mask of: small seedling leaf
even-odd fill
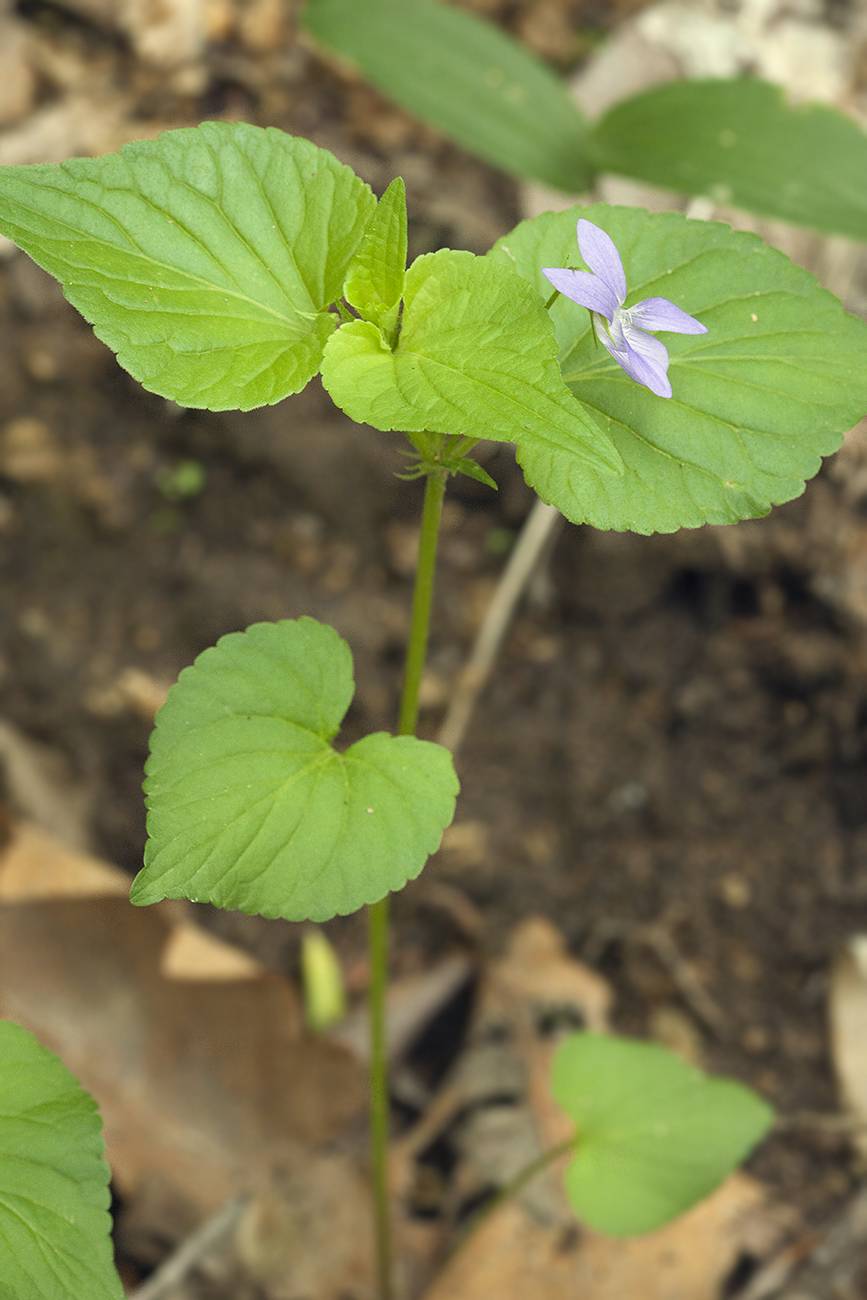
[[[551,307],[563,378],[619,450],[627,471],[619,477],[599,474],[588,464],[565,458],[557,447],[519,444],[518,455],[528,483],[574,522],[642,533],[733,522],[766,514],[772,505],[793,499],[867,410],[867,324],[851,315],[809,274],[759,238],[718,223],[690,221],[680,215],[601,205],[545,214],[522,224],[496,244],[489,256],[515,268],[547,298],[551,286],[541,273],[542,267],[579,267],[575,221],[582,216],[609,232],[622,257],[629,289],[627,306],[656,295],[667,298],[709,327],[706,335],[659,334],[669,353],[673,398],[658,397],[629,378],[594,338],[588,310],[560,296]]]
[[[123,1289],[114,1266],[110,1235],[108,1173],[97,1106],[60,1061],[20,1025],[0,1020],[0,1295],[11,1300],[122,1300]]]
[[[378,733],[368,735],[341,754],[331,745],[353,696],[352,658],[347,645],[332,628],[307,618],[260,624],[224,637],[184,670],[157,717],[147,768],[148,839],[144,867],[132,885],[131,899],[139,905],[182,896],[264,916],[321,921],[376,901],[418,875],[452,818],[458,784],[449,752],[430,742]]]
[[[404,291],[407,253],[407,217],[404,181],[397,177],[389,186],[379,202],[365,233],[349,272],[344,289],[346,300],[359,311],[364,318],[373,322],[389,337],[393,335],[397,322],[399,305]]]
[[[384,430],[434,431],[517,443],[522,446],[558,451],[568,463],[591,466],[606,478],[619,472],[619,459],[607,435],[583,409],[562,382],[551,324],[537,293],[507,266],[461,251],[444,250],[417,258],[407,274],[399,340],[393,351],[374,324],[360,320],[345,324],[327,342],[321,379],[335,402],[354,419]]]
[[[532,178],[570,193],[582,192],[592,181],[586,155],[586,124],[559,76],[494,24],[450,5],[417,0],[312,0],[303,12],[302,25],[320,43],[360,69],[371,82],[400,105],[480,157],[519,178]]]
[[[246,410],[275,402],[303,388],[319,367],[324,343],[337,321],[327,309],[342,293],[345,276],[376,203],[370,189],[330,153],[280,131],[236,123],[204,122],[200,126],[167,132],[156,139],[129,143],[116,154],[55,164],[0,167],[0,229],[62,283],[66,297],[94,327],[96,334],[117,353],[120,364],[148,389],[190,407]]]
[[[337,954],[324,932],[317,927],[304,930],[301,945],[301,967],[306,1019],[309,1028],[315,1033],[325,1033],[343,1020],[347,1012],[345,983]]]
[[[557,1102],[576,1121],[576,1150],[566,1173],[566,1191],[576,1215],[590,1227],[613,1236],[637,1236],[659,1228],[711,1193],[765,1135],[774,1117],[771,1108],[749,1088],[735,1081],[707,1076],[670,1051],[653,1043],[582,1033],[567,1038],[558,1049],[552,1068],[552,1091]]]

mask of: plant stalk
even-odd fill
[[[387,976],[389,900],[387,896],[368,907],[368,935],[370,974],[369,1003],[370,1029],[370,1124],[377,1267],[381,1300],[393,1300],[392,1261],[387,1160],[389,1117],[385,999]],[[419,709],[419,694],[429,635],[437,542],[448,473],[444,471],[429,474],[426,479],[418,560],[415,578],[411,622],[399,719],[398,734],[404,736],[415,735]]]
[[[428,644],[437,544],[447,477],[447,471],[427,475],[422,516],[418,558],[414,588],[410,631],[398,728],[398,735],[415,735],[419,709],[419,693]]]
[[[369,993],[370,1049],[369,1079],[370,1089],[370,1132],[374,1213],[375,1246],[380,1300],[393,1300],[387,1155],[389,1126],[388,1074],[385,1011],[385,998],[387,977],[389,896],[382,899],[368,907],[368,938],[370,973]]]
[[[575,1149],[576,1139],[574,1135],[568,1139],[545,1151],[526,1165],[509,1181],[497,1190],[495,1195],[483,1205],[469,1221],[450,1255],[457,1253],[466,1243],[469,1237],[477,1231],[500,1206],[520,1193],[527,1184],[538,1174],[556,1160]]]

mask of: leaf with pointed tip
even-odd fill
[[[773,1119],[773,1111],[754,1091],[733,1080],[709,1077],[660,1045],[581,1032],[562,1041],[552,1066],[552,1091],[555,1099],[577,1124],[575,1151],[565,1177],[567,1195],[577,1216],[590,1227],[613,1236],[639,1235],[657,1229],[711,1193],[765,1135]]]
[[[370,189],[328,152],[273,128],[263,129],[242,123],[203,122],[199,127],[166,132],[156,139],[129,143],[116,154],[52,164],[0,168],[0,229],[62,283],[66,297],[94,327],[96,334],[117,353],[120,364],[148,389],[190,407],[246,410],[275,402],[303,388],[319,367],[325,341],[337,322],[326,308],[341,295],[346,273],[376,204]]]
[[[8,1300],[122,1300],[123,1289],[113,1263],[107,1166],[96,1104],[59,1060],[20,1025],[0,1020],[0,1295]]]
[[[562,383],[550,320],[538,295],[506,267],[466,252],[444,250],[418,258],[407,273],[400,333],[393,351],[374,324],[360,320],[346,323],[327,341],[321,380],[337,405],[356,420],[384,430],[432,431],[500,441],[516,441],[523,447],[558,450],[568,461],[595,467],[605,476],[619,471],[619,458],[608,438]]]
[[[469,457],[464,457],[455,466],[455,472],[471,478],[497,491],[498,487],[496,482],[478,462]]]
[[[642,533],[733,522],[766,514],[773,505],[794,498],[867,410],[867,324],[851,315],[812,276],[756,237],[721,224],[691,221],[678,214],[602,205],[546,214],[523,223],[497,243],[489,256],[514,268],[543,294],[550,288],[541,268],[579,266],[575,221],[582,216],[608,232],[621,254],[629,290],[627,306],[651,296],[664,296],[708,327],[706,335],[659,334],[670,355],[671,400],[659,397],[630,379],[595,339],[588,310],[560,296],[551,308],[564,380],[619,450],[627,471],[619,477],[601,474],[562,455],[556,447],[519,446],[518,455],[528,483],[574,522]]]
[[[148,839],[144,867],[132,885],[131,900],[139,905],[182,896],[268,917],[321,921],[376,901],[418,875],[452,818],[458,785],[450,754],[442,746],[410,737],[373,733],[339,753],[331,744],[354,694],[350,648],[330,626],[306,618],[259,624],[224,637],[181,673],[156,721],[147,768]]]
[[[318,42],[359,67],[365,76],[384,93],[453,140],[517,178],[529,177],[569,193],[581,193],[592,181],[586,146],[587,125],[561,78],[513,38],[492,23],[448,4],[414,0],[314,0],[305,7],[301,23]]]
[[[345,299],[360,312],[363,317],[377,325],[389,339],[394,333],[406,276],[407,238],[407,218],[404,181],[398,177],[391,183],[379,202],[350,268],[344,290]]]

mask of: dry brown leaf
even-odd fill
[[[830,996],[830,1018],[832,1055],[843,1103],[858,1119],[867,1120],[867,935],[854,935],[838,955],[833,966]],[[867,1151],[867,1132],[854,1133],[853,1140],[862,1152]]]
[[[610,985],[595,972],[569,955],[563,936],[551,922],[539,916],[529,918],[516,928],[503,958],[491,967],[487,998],[516,1011],[518,1003],[535,1017],[545,1013],[571,1009],[578,1013],[586,1028],[594,1032],[606,1032],[612,996]]]
[[[712,1196],[677,1221],[656,1233],[629,1240],[616,1240],[579,1228],[545,1227],[536,1222],[515,1201],[506,1204],[478,1229],[427,1292],[423,1300],[525,1300],[530,1297],[548,1300],[718,1300],[721,1284],[738,1257],[744,1222],[761,1207],[764,1192],[747,1176],[736,1173]]]
[[[334,1141],[366,1107],[362,1068],[341,1047],[305,1038],[299,993],[290,982],[274,974],[213,982],[167,979],[160,968],[176,909],[134,908],[127,899],[128,880],[108,866],[54,845],[40,833],[25,829],[0,859],[0,899],[0,924],[0,1014],[24,1024],[72,1070],[100,1104],[110,1161],[118,1186],[125,1194],[154,1179],[187,1198],[201,1215],[213,1211],[232,1193],[260,1182],[288,1150]],[[180,951],[190,943],[182,935]]]
[[[209,933],[191,921],[183,921],[171,928],[161,955],[160,972],[164,978],[185,981],[225,981],[254,979],[262,976],[266,969],[259,961],[235,946]]]
[[[43,899],[128,896],[130,881],[128,876],[117,868],[91,856],[70,848],[36,826],[25,822],[18,825],[11,841],[0,857],[0,904],[20,903]]]
[[[25,25],[14,18],[0,15],[0,126],[6,126],[23,119],[31,109],[37,90],[37,81],[29,60],[29,33]]]
[[[311,1161],[302,1157],[283,1169],[271,1185],[254,1196],[239,1225],[237,1240],[239,1255],[252,1277],[267,1287],[268,1300],[295,1300],[301,1296],[324,1300],[341,1300],[350,1295],[356,1300],[372,1300],[376,1294],[370,1187],[350,1158],[339,1154],[328,1154]]]
[[[551,1061],[560,1036],[545,1033],[545,1021],[553,1017],[571,1019],[575,1025],[600,1034],[608,1031],[612,991],[607,982],[594,971],[569,955],[562,935],[547,919],[531,916],[516,929],[503,958],[494,963],[480,990],[479,1015],[504,1015],[510,1027],[512,1043],[525,1068],[528,1100],[537,1122],[543,1147],[553,1146],[568,1138],[574,1126],[562,1110],[552,1101],[550,1090]]]

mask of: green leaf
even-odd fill
[[[497,491],[498,487],[496,482],[478,462],[469,457],[464,457],[455,466],[453,472],[465,475]]]
[[[591,1228],[613,1236],[633,1236],[656,1230],[711,1193],[765,1135],[773,1120],[773,1111],[756,1093],[736,1081],[709,1077],[663,1047],[646,1042],[582,1033],[563,1040],[552,1064],[553,1097],[577,1123],[576,1150],[566,1174],[566,1193],[577,1216]]]
[[[736,80],[672,82],[618,103],[596,125],[590,142],[598,169],[617,172],[687,194],[707,195],[717,202],[816,229],[867,240],[867,134],[854,122],[833,108],[817,105],[788,106],[780,88],[761,81],[744,78]]]
[[[416,0],[311,0],[304,12],[301,25],[321,44],[355,65],[371,82],[400,105],[469,150],[513,176],[531,178],[572,194],[586,189],[592,179],[586,160],[586,124],[558,76],[495,25],[448,5]]]
[[[264,916],[321,921],[376,901],[418,875],[452,817],[458,785],[449,752],[433,743],[375,732],[340,753],[331,744],[353,695],[352,660],[347,645],[332,628],[307,618],[262,624],[225,636],[182,672],[157,718],[147,768],[148,839],[144,867],[132,885],[131,900],[139,905],[181,896]]]
[[[273,402],[301,389],[318,370],[325,341],[337,322],[326,309],[341,294],[344,278],[376,203],[368,187],[328,152],[278,131],[236,123],[206,122],[195,128],[167,132],[154,140],[127,144],[116,154],[55,164],[0,168],[0,229],[63,284],[64,292],[128,371],[148,389],[191,407],[246,410]]]
[[[345,299],[360,312],[363,317],[378,326],[391,343],[395,341],[400,301],[404,292],[407,249],[407,217],[404,181],[399,177],[392,181],[376,208],[349,272],[344,291]]]
[[[120,1300],[124,1292],[114,1267],[110,1233],[108,1173],[96,1104],[59,1060],[18,1024],[0,1020],[0,1283],[0,1295],[6,1300]]]
[[[756,237],[717,223],[690,221],[678,214],[648,214],[645,210],[601,205],[535,217],[499,241],[489,256],[514,267],[543,293],[550,287],[540,271],[545,267],[580,267],[575,220],[583,216],[607,231],[622,255],[629,290],[627,305],[657,295],[670,299],[709,328],[704,336],[659,333],[669,352],[673,398],[664,400],[630,379],[593,337],[588,311],[560,296],[551,307],[564,380],[617,446],[627,469],[621,477],[604,476],[551,448],[520,445],[518,455],[528,483],[574,522],[642,533],[731,522],[768,513],[771,505],[792,499],[867,410],[867,328],[803,270]]]
[[[421,431],[425,429],[498,441],[518,441],[524,446],[559,451],[569,463],[598,467],[606,477],[620,465],[607,437],[575,401],[562,382],[551,325],[539,296],[508,268],[466,252],[443,250],[416,259],[407,275],[400,335],[394,352],[374,325],[359,320],[343,325],[328,341],[322,366],[322,380],[335,403],[354,419],[384,430]]]

